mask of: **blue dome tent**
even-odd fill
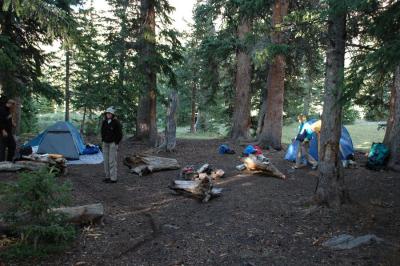
[[[83,154],[85,147],[84,143],[81,136],[79,132],[71,123],[67,122],[57,122],[48,128],[26,144],[23,146],[38,146],[38,153],[41,154],[49,153],[58,154],[62,154],[65,158],[70,159],[74,159],[78,160],[80,154]]]
[[[347,129],[343,126],[342,126],[340,142],[340,154],[341,160],[348,160],[351,155],[354,155],[354,150],[352,140],[350,135]],[[297,139],[290,144],[286,153],[284,159],[290,161],[295,161],[297,153],[300,143]],[[318,161],[318,138],[316,133],[313,133],[313,136],[310,142],[309,153],[314,159]],[[310,125],[318,120],[312,119],[308,121],[307,120],[306,124]]]

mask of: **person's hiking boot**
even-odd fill
[[[103,182],[106,183],[117,183],[117,180],[111,180],[110,178],[107,178],[103,179]]]

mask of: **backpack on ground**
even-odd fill
[[[367,162],[366,167],[371,170],[379,170],[383,169],[385,165],[389,155],[389,149],[382,143],[373,143],[370,150],[368,157],[368,161]]]

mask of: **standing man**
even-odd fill
[[[15,116],[16,105],[16,101],[9,99],[5,105],[0,106],[0,161],[3,161],[7,159],[7,161],[12,161],[15,153],[16,147],[16,142],[12,132],[16,125],[14,120]],[[6,150],[7,152],[7,158],[6,155]]]
[[[105,178],[102,182],[109,183],[117,183],[117,154],[118,146],[122,138],[122,127],[120,123],[115,116],[115,109],[112,107],[108,107],[105,113],[105,118],[102,124],[101,132],[103,147],[104,162]]]

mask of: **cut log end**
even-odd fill
[[[255,173],[255,172],[264,174],[264,175],[276,177],[282,179],[286,179],[286,176],[274,166],[271,162],[267,161],[262,161],[259,159],[254,155],[250,155],[250,156],[243,159],[243,163],[245,164],[247,170],[248,170]]]
[[[196,198],[203,202],[207,202],[211,199],[222,195],[222,189],[213,187],[212,181],[208,178],[204,178],[203,180],[196,180],[192,181],[182,180],[177,180],[173,181],[169,188],[173,190],[177,193]]]
[[[130,168],[132,173],[142,176],[147,175],[154,172],[168,170],[175,170],[181,168],[177,160],[172,158],[159,157],[150,155],[135,155],[133,156],[129,156],[124,159],[124,164]]]
[[[99,223],[101,222],[104,215],[104,208],[102,204],[100,203],[96,203],[98,204],[93,204],[80,206],[70,207],[65,207],[61,208],[53,209],[54,212],[62,213],[62,214],[66,215],[67,221],[71,223],[80,224],[94,224]]]

